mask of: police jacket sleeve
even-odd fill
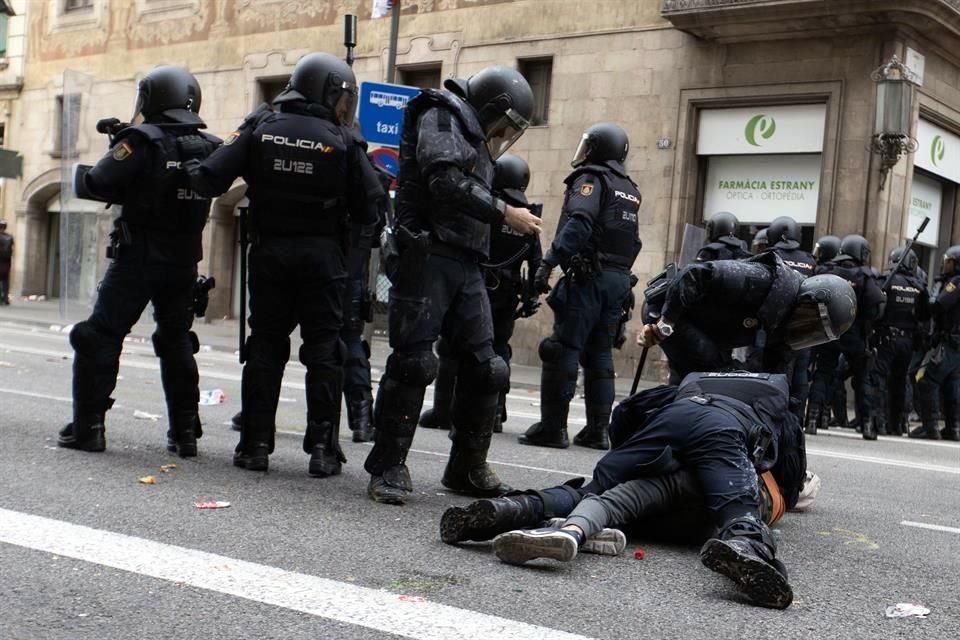
[[[419,123],[417,149],[417,161],[428,186],[429,192],[434,199],[450,203],[452,207],[476,219],[493,224],[501,224],[505,216],[507,203],[493,195],[488,185],[468,173],[466,169],[473,166],[477,160],[476,151],[466,140],[455,117],[447,110],[440,108],[427,110],[421,117]]]
[[[665,302],[662,309],[662,317],[673,324],[683,318],[687,309],[695,305],[707,296],[715,283],[715,274],[714,263],[710,262],[692,264],[684,268],[667,290]]]
[[[946,282],[938,296],[935,304],[943,311],[948,311],[960,304],[960,276],[954,276]]]
[[[347,206],[349,215],[352,222],[366,226],[376,225],[380,216],[380,211],[387,196],[381,184],[378,174],[371,164],[359,142],[349,143],[348,156],[348,167],[349,183],[347,193]]]
[[[131,134],[116,143],[107,153],[84,177],[86,188],[92,193],[110,202],[122,202],[129,189],[138,189],[138,182],[151,165],[151,150],[149,142],[140,134]]]
[[[247,159],[253,145],[254,131],[252,127],[242,127],[228,136],[224,143],[203,161],[184,163],[193,190],[205,197],[214,197],[225,193],[237,177],[243,174],[247,166]]]
[[[882,312],[886,297],[880,285],[878,278],[867,273],[864,279],[864,290],[862,294],[862,303],[863,309],[858,310],[866,321],[873,321],[878,319]]]
[[[566,192],[561,219],[565,218],[566,222],[560,227],[548,253],[544,261],[551,266],[566,262],[575,255],[586,249],[593,233],[594,222],[602,207],[602,182],[600,177],[589,173],[582,173],[573,180]]]

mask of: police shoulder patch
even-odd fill
[[[240,137],[241,133],[240,131],[234,131],[223,142],[224,146],[228,146],[232,144]]]
[[[112,156],[114,160],[118,161],[122,161],[130,157],[133,153],[133,149],[127,142],[122,142],[115,147]]]
[[[587,183],[582,184],[579,191],[580,195],[587,197],[593,194],[594,188],[594,184],[590,182],[585,182]]]
[[[957,284],[953,282],[949,282],[945,287],[945,291],[951,293],[957,290]]]

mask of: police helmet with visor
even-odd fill
[[[624,162],[629,152],[629,139],[623,128],[613,123],[603,122],[592,125],[583,134],[570,164],[575,168],[587,163],[598,163],[609,161]]]
[[[751,250],[755,253],[759,253],[765,251],[769,246],[767,230],[766,228],[758,231],[754,236],[751,243]]]
[[[806,278],[800,285],[797,300],[797,305],[787,320],[785,335],[785,342],[793,350],[803,350],[838,339],[855,321],[857,309],[856,296],[852,286],[847,280],[833,274],[823,274]]]
[[[162,116],[174,122],[188,125],[205,126],[203,120],[199,117],[202,95],[199,84],[195,77],[183,67],[171,65],[162,65],[148,72],[139,83],[132,121],[137,124],[142,121],[154,122]]]
[[[841,240],[839,237],[832,235],[826,235],[817,240],[812,253],[818,264],[822,264],[835,258],[838,254],[840,250]]]
[[[899,271],[906,273],[915,273],[918,265],[918,257],[911,248],[900,264]],[[903,255],[905,247],[895,247],[891,252],[888,259],[888,269],[893,270],[897,265]]]
[[[707,220],[706,227],[707,236],[710,242],[716,242],[722,238],[736,236],[739,231],[739,222],[736,216],[732,213],[723,211],[715,213]]]
[[[801,232],[800,227],[796,220],[789,216],[780,216],[773,220],[767,230],[768,244],[779,248],[790,249],[795,249],[800,246]]]
[[[296,101],[300,101],[321,106],[326,109],[333,120],[342,126],[353,126],[358,99],[356,78],[350,66],[344,61],[332,54],[317,52],[302,57],[296,64],[287,87],[272,103],[281,104]]]
[[[513,68],[495,65],[484,69],[465,80],[456,78],[445,80],[444,87],[467,101],[475,110],[486,137],[488,151],[493,159],[497,159],[510,148],[529,126],[533,114],[534,100],[533,93],[527,81],[521,73]]]
[[[525,194],[530,178],[530,171],[527,162],[518,156],[509,153],[501,156],[496,162],[493,183],[493,189],[497,192],[504,195],[508,201],[516,206],[527,205],[527,199]]]
[[[840,253],[835,257],[835,261],[850,260],[861,266],[868,264],[871,253],[871,248],[869,243],[863,236],[856,234],[851,234],[844,237],[841,242],[840,249]]]
[[[960,274],[960,245],[954,245],[947,249],[943,257],[941,270],[941,274],[950,276]]]

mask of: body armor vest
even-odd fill
[[[875,317],[871,318],[870,311],[882,303],[882,298],[878,300],[873,299],[868,281],[873,280],[874,288],[878,290],[873,273],[868,267],[860,266],[850,260],[844,260],[838,263],[832,262],[827,264],[824,272],[842,277],[853,286],[857,301],[857,312],[855,321],[848,331],[851,341],[855,335],[863,336]]]
[[[944,309],[943,301],[947,297],[953,298],[959,294],[960,284],[960,275],[939,278],[935,288],[936,298],[932,307],[932,311],[934,322],[934,332],[954,336],[960,336],[960,302],[956,302]]]
[[[817,267],[815,258],[807,252],[799,248],[791,249],[787,249],[779,247],[775,247],[771,250],[778,255],[784,262],[789,267],[793,269],[805,277],[809,277],[814,275]]]
[[[601,207],[593,219],[593,230],[590,240],[590,249],[599,261],[603,268],[622,271],[630,271],[642,245],[638,232],[639,226],[639,210],[642,197],[635,183],[628,177],[619,163],[589,164],[576,170],[566,178],[565,182],[569,189],[582,173],[590,173],[600,178],[602,197]],[[565,209],[561,214],[558,230],[562,228],[568,219],[568,214]]]
[[[419,124],[421,116],[430,109],[445,109],[457,122],[466,142],[474,150],[471,166],[459,166],[464,175],[489,188],[492,183],[495,165],[486,147],[484,132],[472,108],[448,91],[426,89],[408,103],[405,113],[400,145],[400,165],[398,173],[399,188],[397,194],[397,223],[414,231],[430,231],[433,240],[486,257],[490,249],[491,228],[489,224],[466,214],[450,203],[434,199],[429,190],[428,181],[431,176],[423,175],[417,159],[417,144],[449,146],[442,140],[434,140],[429,136],[420,137]],[[453,135],[449,132],[433,132],[437,137]]]
[[[710,243],[702,247],[698,255],[698,260],[704,261],[719,260],[736,260],[749,258],[753,255],[746,251],[732,240],[730,242],[718,241]]]
[[[880,325],[910,331],[914,331],[918,326],[918,320],[916,312],[917,305],[925,286],[914,276],[901,272],[887,275],[887,282],[884,287],[888,292],[886,308]]]
[[[343,231],[346,220],[349,145],[355,144],[354,140],[333,122],[317,116],[290,112],[270,113],[255,126],[244,179],[249,184],[247,192],[254,228],[265,236],[301,236],[334,235]]]

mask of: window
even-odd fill
[[[539,126],[548,124],[552,73],[552,58],[537,58],[535,59],[522,59],[518,61],[518,70],[527,80],[532,90],[534,97],[534,108],[530,126]]]
[[[425,89],[427,88],[436,89],[441,88],[441,68],[440,64],[433,64],[431,65],[421,65],[403,68],[398,69],[399,73],[399,82],[404,85]]]
[[[70,94],[57,96],[55,105],[56,111],[54,115],[56,126],[55,131],[56,143],[52,151],[53,157],[73,157],[77,155],[76,146],[79,132],[81,107],[81,94]]]
[[[93,0],[65,0],[65,10],[66,12],[89,8],[93,6]]]
[[[286,87],[289,81],[289,77],[280,77],[278,78],[264,78],[257,81],[259,91],[262,102],[271,103]]]
[[[8,30],[8,25],[9,15],[0,7],[0,57],[5,57],[6,55]]]
[[[4,147],[5,137],[5,123],[0,123],[0,147]]]

